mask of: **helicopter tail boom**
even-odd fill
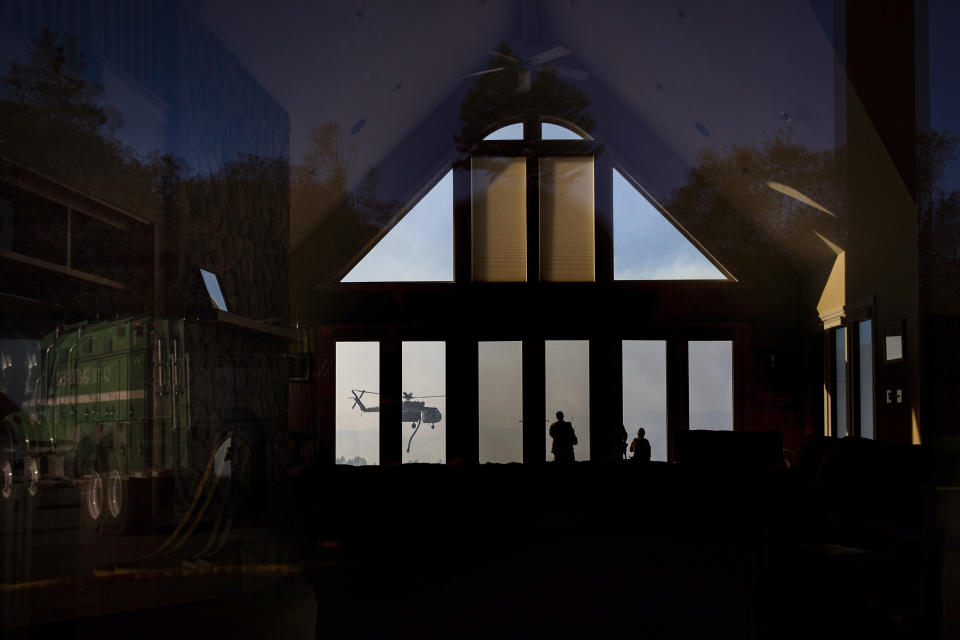
[[[353,408],[359,407],[362,412],[379,412],[379,407],[375,407],[369,408],[364,405],[361,400],[364,391],[361,391],[359,396],[357,395],[357,391],[353,390],[351,392],[353,396],[354,401]]]

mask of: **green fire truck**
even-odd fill
[[[155,522],[177,517],[176,505],[184,502],[203,481],[230,485],[233,495],[253,499],[262,488],[280,434],[275,433],[285,413],[283,353],[285,344],[274,337],[243,333],[222,323],[139,317],[61,327],[6,360],[3,421],[0,430],[0,501],[8,508],[21,499],[25,508],[35,507],[48,489],[79,486],[81,519],[93,533],[124,533],[145,519]]]

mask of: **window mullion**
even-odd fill
[[[540,281],[540,219],[539,158],[527,156],[527,163],[527,257],[527,282],[534,285]]]

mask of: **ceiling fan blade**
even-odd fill
[[[535,65],[542,64],[548,61],[569,55],[572,52],[564,47],[559,46],[554,48],[544,51],[534,56],[529,60],[530,64]]]
[[[501,68],[490,69],[478,72],[471,73],[463,76],[465,78],[480,76],[499,71],[504,70],[504,67],[499,67]]]
[[[584,71],[561,67],[558,67],[553,69],[559,77],[560,76],[577,80],[584,80],[589,77],[589,73]]]
[[[519,59],[501,52],[490,50],[482,50],[483,53],[486,53],[503,58],[504,58],[513,62],[520,62]]]

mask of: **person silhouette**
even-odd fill
[[[557,420],[549,427],[549,434],[553,440],[551,451],[556,462],[575,462],[574,447],[578,442],[573,428],[571,423],[564,420],[564,415],[562,411],[557,411],[556,416]]]
[[[621,425],[621,428],[619,432],[619,446],[622,459],[627,459],[628,435],[624,425]]]
[[[644,428],[640,427],[637,433],[637,437],[633,439],[630,445],[630,451],[632,454],[632,460],[637,461],[646,462],[650,461],[651,455],[651,446],[649,442],[645,437],[645,432]]]

